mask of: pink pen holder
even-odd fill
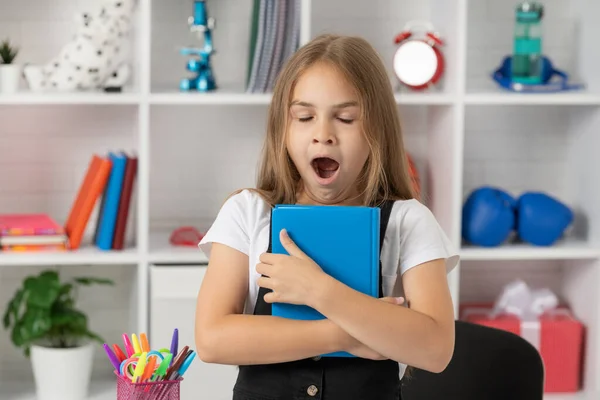
[[[180,400],[180,383],[182,379],[166,381],[145,382],[139,383],[132,383],[131,380],[124,376],[117,374],[115,370],[115,375],[117,375],[117,400]]]

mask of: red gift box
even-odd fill
[[[581,374],[584,328],[567,307],[560,307],[547,311],[534,320],[522,320],[517,315],[501,312],[495,315],[491,314],[495,305],[489,303],[462,303],[460,307],[460,319],[465,321],[511,332],[525,338],[540,352],[544,364],[545,374],[544,391],[548,393],[567,392],[577,392],[581,385]]]

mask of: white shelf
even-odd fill
[[[169,232],[155,232],[150,235],[149,240],[149,250],[148,262],[155,264],[193,264],[204,265],[208,264],[208,259],[204,253],[196,246],[174,246],[169,243]]]
[[[73,105],[83,104],[88,105],[101,105],[105,104],[112,105],[135,105],[141,102],[141,98],[139,94],[125,92],[119,93],[89,92],[75,93],[41,93],[19,92],[11,95],[0,95],[0,105],[56,104]]]
[[[576,393],[550,393],[544,394],[543,400],[596,400],[600,397],[600,393],[593,393],[580,392]]]
[[[150,103],[154,105],[268,105],[272,97],[270,93],[247,93],[224,90],[217,90],[217,91],[205,93],[193,92],[179,92],[175,91],[165,92],[156,92],[151,94],[150,99]],[[396,93],[395,97],[397,104],[410,105],[451,105],[457,101],[454,96],[443,93]]]
[[[585,242],[571,239],[559,242],[552,246],[546,247],[539,247],[526,244],[509,244],[491,248],[478,247],[469,245],[461,247],[461,259],[469,261],[514,260],[560,260],[589,259],[600,258],[600,247],[591,245]]]
[[[571,92],[542,94],[534,93],[523,93],[503,92],[500,91],[496,92],[479,92],[467,93],[465,96],[465,104],[470,105],[565,105],[582,106],[589,105],[596,106],[600,105],[600,95],[583,92]]]
[[[45,266],[52,265],[118,265],[135,264],[140,261],[140,257],[136,248],[126,248],[120,251],[114,250],[107,251],[101,250],[94,246],[88,245],[75,250],[50,252],[51,251],[33,252],[0,252],[0,266],[12,266],[35,265]]]

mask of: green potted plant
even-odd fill
[[[19,52],[19,48],[11,44],[10,40],[6,39],[0,42],[0,92],[5,93],[13,93],[18,90],[21,76],[21,65],[15,64],[15,60]]]
[[[81,400],[87,397],[91,373],[94,348],[94,342],[103,343],[104,341],[99,335],[91,331],[88,326],[88,319],[85,313],[76,308],[76,295],[80,287],[95,284],[113,285],[112,280],[89,277],[78,277],[62,283],[56,270],[45,270],[34,276],[26,277],[7,305],[3,317],[4,329],[11,329],[11,341],[17,347],[23,350],[25,356],[31,359],[38,400],[60,399],[65,400]]]

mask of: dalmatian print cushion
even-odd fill
[[[65,45],[56,57],[43,66],[25,66],[24,71],[25,77],[32,91],[42,91],[46,90],[65,91],[104,89],[112,87],[122,87],[129,79],[131,75],[130,60],[130,32],[133,26],[133,16],[137,0],[103,0],[98,9],[94,13],[86,12],[79,15],[77,19],[76,33],[70,42]]]

